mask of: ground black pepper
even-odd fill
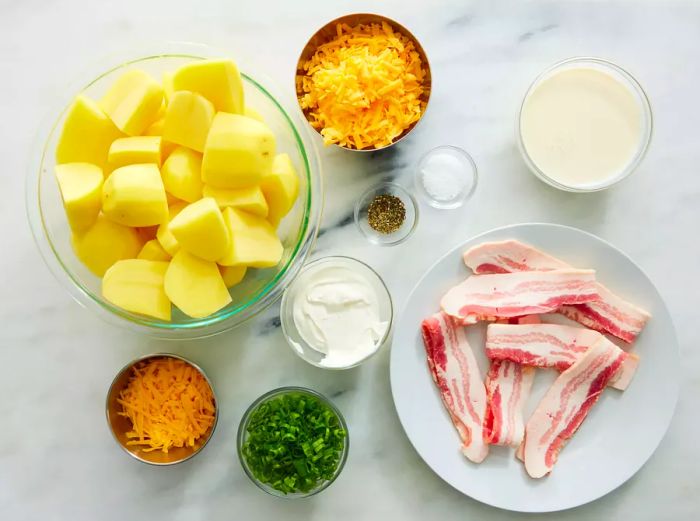
[[[371,228],[380,233],[385,234],[389,234],[398,230],[404,222],[406,217],[406,209],[402,200],[398,197],[392,195],[382,194],[374,197],[370,203],[367,210],[368,222]]]

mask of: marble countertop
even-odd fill
[[[142,41],[184,40],[208,43],[257,62],[257,66],[290,91],[296,56],[310,34],[325,21],[350,11],[378,11],[400,20],[420,38],[431,60],[434,83],[431,104],[422,124],[402,144],[385,152],[361,155],[330,148],[321,151],[328,191],[322,231],[314,256],[347,253],[369,263],[385,278],[399,310],[416,280],[441,253],[475,233],[514,222],[543,221],[572,225],[602,236],[633,257],[656,283],[675,318],[683,360],[681,397],[670,430],[655,454],[635,477],[611,494],[591,504],[555,515],[551,519],[687,520],[700,518],[700,425],[696,400],[700,393],[700,353],[693,327],[700,307],[700,288],[696,271],[700,250],[697,227],[700,222],[700,140],[698,136],[700,68],[700,4],[692,2],[612,2],[320,1],[145,1],[32,0],[23,2],[0,1],[0,146],[6,197],[0,207],[1,244],[0,357],[0,518],[10,520],[184,520],[253,519],[322,520],[381,519],[502,520],[518,516],[482,505],[454,491],[430,471],[410,446],[393,408],[388,379],[389,348],[358,369],[331,373],[306,365],[287,348],[278,323],[278,305],[242,328],[207,340],[171,343],[144,338],[104,323],[74,302],[43,266],[25,222],[24,178],[40,124],[55,100],[56,92],[89,62]],[[528,173],[514,142],[514,118],[529,81],[548,64],[573,55],[597,55],[617,62],[635,74],[650,95],[656,126],[649,155],[634,176],[611,190],[593,195],[570,195],[549,188]],[[104,421],[104,395],[113,376],[124,363],[138,355],[163,350],[176,352],[199,362],[212,377],[222,405],[217,433],[204,453],[184,464],[166,469],[145,466],[124,456],[111,438]],[[312,500],[287,502],[266,496],[249,482],[236,459],[235,430],[245,407],[262,392],[283,384],[308,385],[332,396],[349,421],[353,442],[347,467],[334,486]],[[365,241],[351,222],[351,205],[364,189],[386,176],[408,186],[418,157],[431,147],[445,142],[463,147],[475,157],[481,176],[475,199],[459,210],[442,212],[423,206],[420,225],[411,240],[392,248],[376,248]]]

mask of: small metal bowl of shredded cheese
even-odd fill
[[[332,20],[316,31],[304,48],[298,61],[295,81],[298,102],[306,118],[314,129],[321,134],[326,145],[335,144],[348,150],[371,151],[382,149],[397,143],[414,128],[426,110],[432,87],[430,67],[425,51],[413,34],[400,24],[382,15],[361,13],[348,15]]]
[[[212,436],[218,420],[218,408],[212,385],[200,367],[185,358],[172,354],[159,353],[141,357],[127,364],[115,377],[107,394],[106,407],[107,422],[116,441],[129,455],[142,462],[162,466],[175,464],[188,460],[202,450]]]

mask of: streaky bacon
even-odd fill
[[[560,371],[566,370],[584,354],[591,346],[600,341],[611,342],[599,332],[584,328],[553,324],[490,324],[487,329],[485,351],[487,357],[492,360],[510,361],[533,367],[554,368]],[[624,391],[631,381],[638,367],[639,357],[632,353],[625,353],[622,368],[608,384],[612,387]]]
[[[534,368],[524,366],[520,364],[506,360],[490,360],[490,368],[485,381],[488,402],[484,424],[484,433],[486,441],[491,444],[518,447],[522,441],[524,430],[523,410],[530,393],[535,374]],[[540,323],[540,319],[536,314],[499,321],[499,323],[526,324]]]
[[[577,304],[590,302],[599,298],[596,288],[594,270],[584,270],[568,269],[562,270],[520,272],[472,276],[448,291],[441,300],[441,306],[443,311],[465,324],[475,323],[481,320],[491,320],[551,312],[566,304]]]
[[[599,301],[595,302],[562,306],[558,311],[565,316],[595,330],[615,336],[629,343],[634,341],[650,317],[649,313],[616,295],[598,282]],[[463,255],[464,262],[475,274],[504,273],[523,271],[545,271],[571,268],[570,265],[531,246],[515,240],[484,243],[469,249]]]
[[[490,444],[516,447],[522,442],[524,431],[523,409],[531,390],[535,374],[535,369],[518,363],[506,360],[492,360],[485,384],[488,403],[484,424],[484,433],[486,441]]]
[[[483,423],[487,402],[485,389],[481,374],[472,350],[467,341],[463,328],[455,323],[448,315],[441,312],[423,320],[421,328],[429,368],[434,381],[439,389],[442,400],[462,441],[461,450],[465,457],[476,463],[480,463],[488,455],[488,445],[484,440]]]
[[[625,353],[611,342],[605,342],[601,339],[592,346],[570,367],[561,373],[545,394],[527,423],[522,447],[519,451],[523,457],[526,471],[532,478],[541,478],[551,472],[561,450],[580,426],[610,380],[620,370],[625,358]]]

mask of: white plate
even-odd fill
[[[627,256],[600,238],[577,229],[553,224],[520,224],[490,231],[471,239],[448,253],[433,265],[415,287],[396,325],[391,354],[391,383],[394,402],[403,427],[415,449],[436,474],[459,491],[481,502],[504,509],[527,512],[543,512],[567,509],[595,500],[615,489],[637,472],[653,453],[663,437],[671,420],[678,395],[680,366],[678,345],[671,317],[656,288],[640,268]],[[596,269],[598,279],[607,286],[650,312],[653,316],[633,348],[641,357],[639,369],[629,388],[623,393],[608,389],[594,407],[578,431],[562,451],[551,475],[538,480],[529,478],[511,448],[492,447],[488,458],[479,465],[468,462],[459,451],[459,440],[428,371],[420,331],[421,320],[438,310],[441,296],[470,273],[462,262],[462,251],[481,242],[516,238],[537,247],[578,267]],[[528,405],[528,415],[555,376],[555,371],[539,370]],[[468,336],[484,375],[487,364],[483,351],[483,325],[468,328]]]

